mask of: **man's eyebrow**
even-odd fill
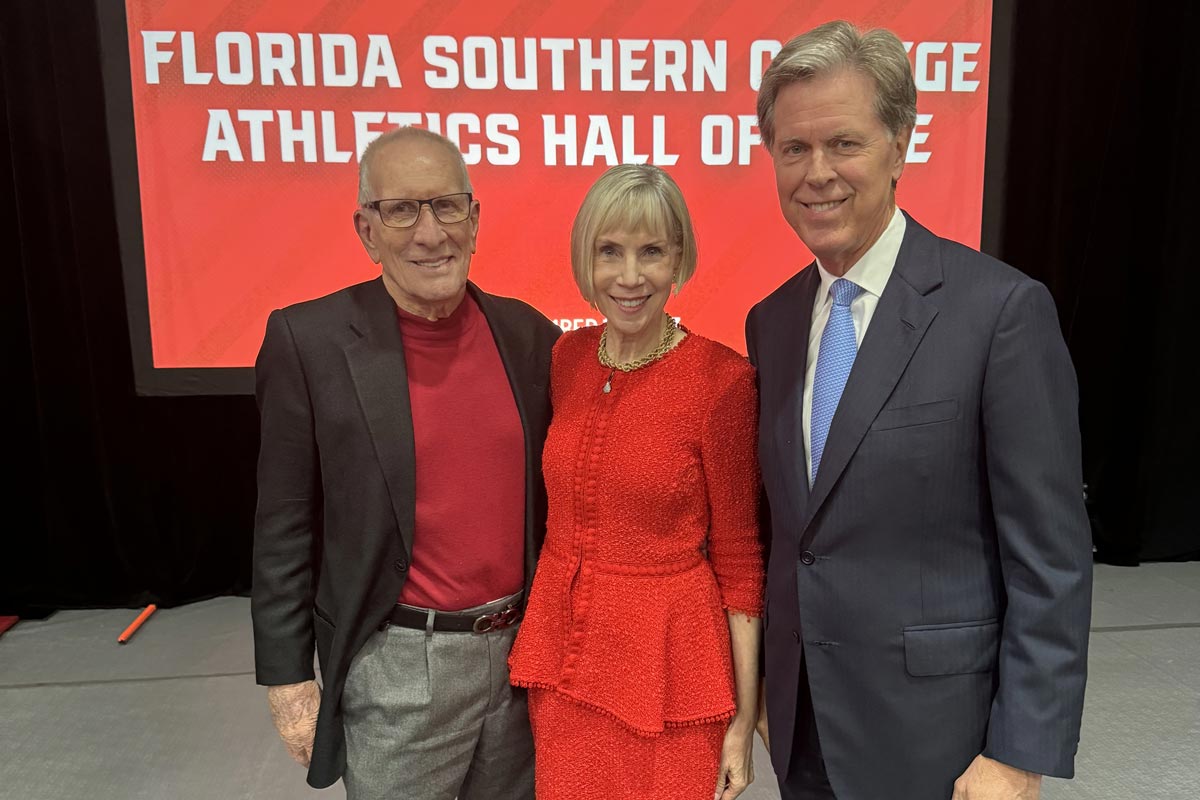
[[[842,138],[854,138],[859,139],[864,137],[863,133],[860,129],[849,127],[837,129],[823,138],[826,141]],[[799,136],[790,136],[786,137],[780,137],[776,140],[780,143],[788,143],[793,142],[802,143],[806,143],[806,139]]]

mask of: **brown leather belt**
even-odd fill
[[[522,615],[521,596],[519,595],[491,612],[445,612],[408,606],[400,604],[395,605],[385,623],[418,630],[427,630],[430,614],[433,614],[432,630],[436,632],[469,632],[482,634],[510,627],[519,621]]]

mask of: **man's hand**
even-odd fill
[[[308,767],[310,763],[321,694],[315,679],[295,684],[268,687],[268,701],[273,722],[290,756],[304,767]]]
[[[1042,775],[1025,771],[986,757],[982,755],[978,755],[959,778],[954,782],[952,800],[1039,800]]]

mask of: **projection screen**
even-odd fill
[[[748,308],[812,259],[780,215],[769,154],[760,146],[753,105],[760,75],[784,40],[832,17],[893,29],[907,46],[918,85],[918,119],[898,195],[900,205],[928,228],[972,246],[981,245],[990,79],[995,73],[993,5],[989,0],[809,3],[786,0],[679,2],[474,0],[427,2],[276,0],[131,0],[99,4],[113,166],[138,393],[147,394],[252,392],[252,366],[270,310],[378,276],[353,231],[358,155],[373,137],[396,125],[419,125],[444,133],[461,145],[481,207],[479,242],[470,277],[486,291],[523,298],[567,330],[603,321],[579,296],[571,278],[568,250],[570,224],[588,186],[611,164],[648,161],[666,168],[680,184],[694,217],[701,252],[697,276],[667,308],[692,329],[744,352],[743,325]]]

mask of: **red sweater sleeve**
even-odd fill
[[[757,459],[757,402],[753,369],[747,364],[739,364],[734,377],[717,398],[709,412],[701,437],[701,460],[710,505],[711,523],[708,544],[709,556],[720,588],[723,607],[757,617],[762,615],[764,573],[762,549],[758,529],[758,508],[760,493],[760,474]]]

